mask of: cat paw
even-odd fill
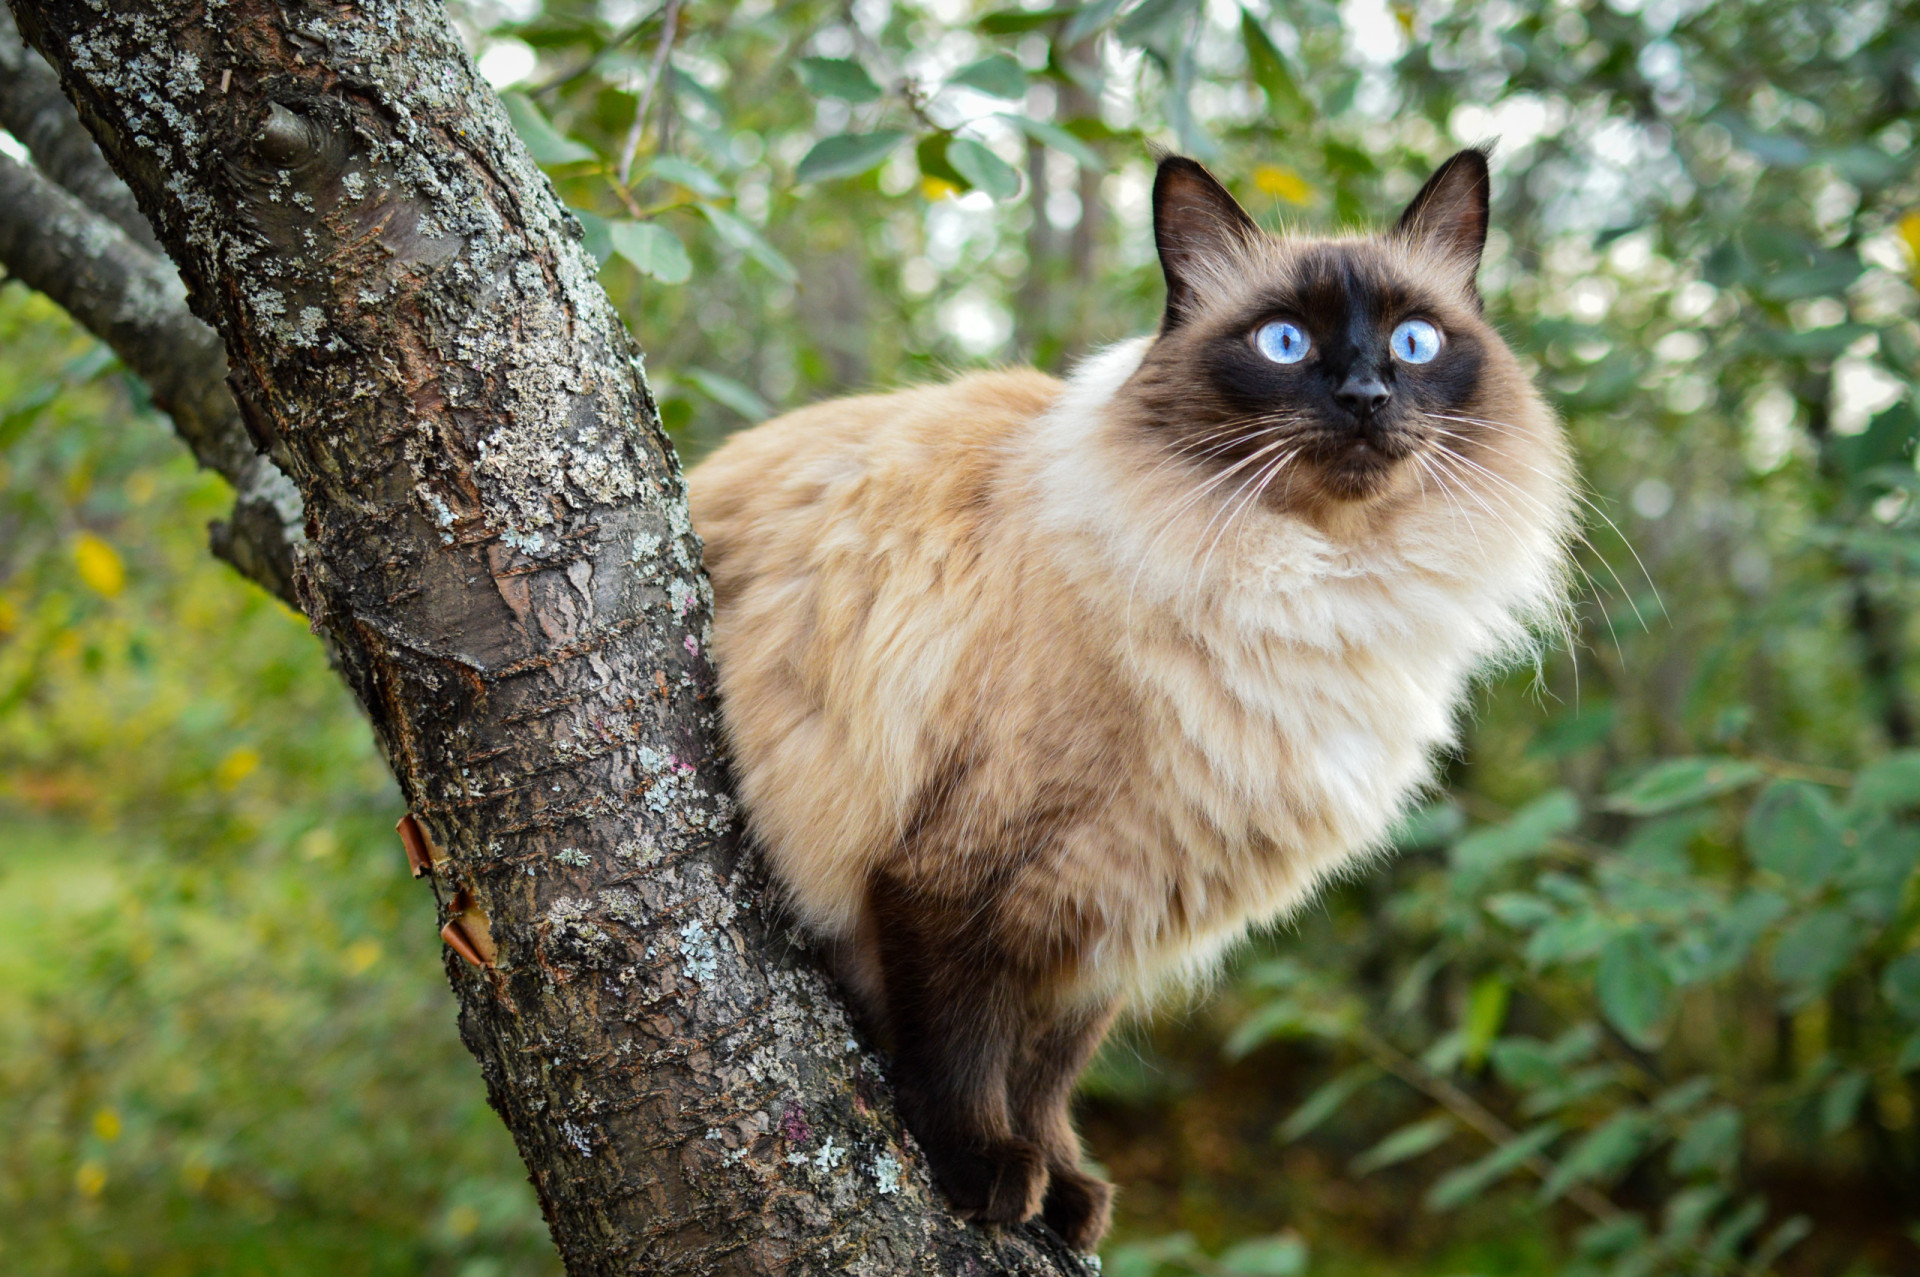
[[[979,1152],[970,1152],[951,1159],[945,1167],[936,1166],[936,1175],[959,1215],[977,1222],[1006,1225],[1021,1223],[1038,1213],[1050,1180],[1046,1156],[1038,1146],[1022,1140],[1006,1140]]]
[[[1041,1210],[1042,1220],[1077,1251],[1084,1254],[1093,1253],[1110,1225],[1112,1192],[1111,1185],[1080,1170],[1054,1166]]]

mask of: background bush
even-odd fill
[[[1150,327],[1160,298],[1149,233],[1150,143],[1203,157],[1266,223],[1320,231],[1390,217],[1452,148],[1497,139],[1488,308],[1568,419],[1592,497],[1575,642],[1480,693],[1440,795],[1400,831],[1398,851],[1247,952],[1216,998],[1121,1038],[1084,1088],[1093,1147],[1124,1185],[1108,1273],[1888,1273],[1920,1267],[1920,767],[1914,715],[1914,489],[1919,11],[1910,3],[1660,0],[1589,3],[1139,0],[1046,8],[907,2],[675,4],[672,55],[657,59],[668,8],[638,0],[524,0],[462,11],[476,52],[604,263],[603,278],[643,342],[666,419],[689,456],[778,407],[1015,357],[1059,370],[1091,346]],[[392,841],[399,801],[305,625],[206,557],[201,525],[225,504],[107,357],[21,288],[0,289],[0,1156],[0,1267],[19,1272],[554,1272],[531,1192],[454,1033],[428,910]]]

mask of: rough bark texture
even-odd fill
[[[527,158],[432,0],[376,0],[356,5],[266,0],[16,0],[22,33],[57,67],[67,93],[180,267],[196,312],[223,335],[235,394],[254,440],[281,463],[304,497],[307,540],[294,553],[297,595],[368,711],[409,803],[437,845],[432,883],[442,913],[498,959],[484,969],[447,958],[465,1037],[520,1148],[571,1273],[1077,1273],[1086,1267],[1040,1227],[994,1235],[948,1215],[891,1113],[878,1063],[859,1046],[827,985],[766,919],[741,856],[714,727],[713,678],[705,659],[709,599],[671,450],[660,432],[635,349],[596,283],[574,222]]]

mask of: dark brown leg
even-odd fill
[[[1118,1002],[1068,1011],[1030,1025],[1009,1084],[1015,1131],[1040,1145],[1047,1153],[1050,1182],[1041,1210],[1045,1222],[1079,1251],[1093,1252],[1110,1221],[1111,1186],[1080,1168],[1081,1144],[1071,1120],[1070,1104],[1073,1085],[1100,1044],[1117,1011]]]
[[[892,1079],[902,1115],[928,1158],[934,1176],[962,1216],[985,1222],[1010,1225],[1037,1213],[1048,1182],[1048,1159],[1043,1148],[1016,1135],[1008,1105],[1008,1072],[1018,1040],[1025,989],[1011,965],[987,937],[990,927],[973,906],[927,901],[886,877],[875,879],[870,898],[879,950],[887,1037],[892,1049]]]

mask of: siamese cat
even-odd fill
[[[1162,160],[1153,189],[1154,232],[1168,296],[1158,332],[1096,353],[1064,382],[1030,369],[970,373],[949,383],[819,403],[736,435],[690,475],[691,505],[717,599],[712,642],[738,790],[786,907],[830,952],[859,1009],[888,1050],[902,1115],[952,1204],[972,1220],[1011,1225],[1037,1215],[1080,1250],[1092,1250],[1108,1225],[1110,1186],[1084,1169],[1068,1105],[1075,1080],[1121,1007],[1204,971],[1251,927],[1275,922],[1372,849],[1429,778],[1475,672],[1533,651],[1535,633],[1563,610],[1574,476],[1563,433],[1513,353],[1484,318],[1475,280],[1488,225],[1488,163],[1473,149],[1447,159],[1387,233],[1315,239],[1265,233],[1196,161]]]

